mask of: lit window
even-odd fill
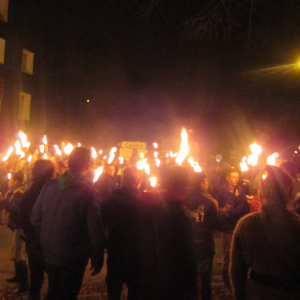
[[[31,52],[27,50],[23,49],[22,62],[22,71],[29,74],[33,74],[33,69],[34,57],[34,53]]]
[[[3,64],[4,64],[5,48],[5,40],[1,38],[0,39],[0,63]]]
[[[21,120],[29,121],[30,119],[30,109],[31,99],[31,95],[26,93],[21,92],[20,94],[19,101],[18,115],[18,119]]]
[[[0,20],[6,22],[7,22],[8,16],[8,12],[9,0],[0,0]]]

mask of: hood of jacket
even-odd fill
[[[70,187],[85,183],[87,184],[90,183],[90,180],[80,172],[75,172],[68,170],[63,174],[61,175],[57,178],[57,181],[60,189],[63,190],[64,190]]]

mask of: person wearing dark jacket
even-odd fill
[[[235,229],[232,244],[230,271],[230,275],[233,288],[233,292],[235,300],[242,300],[249,299],[262,300],[266,299],[279,300],[283,299],[294,300],[300,300],[300,216],[294,212],[293,203],[293,196],[294,184],[293,179],[279,168],[274,166],[266,166],[262,172],[260,188],[263,206],[261,210],[250,214],[240,219]]]
[[[126,283],[128,287],[128,300],[140,299],[138,295],[138,282],[140,275],[137,253],[138,243],[139,218],[141,207],[141,197],[139,189],[141,182],[141,173],[134,167],[129,167],[123,170],[122,179],[122,185],[120,189],[113,191],[111,196],[103,202],[103,218],[105,227],[108,232],[107,255],[107,278],[106,276],[108,297],[109,300],[120,300],[123,283]]]
[[[217,201],[212,198],[208,193],[208,180],[205,172],[195,173],[196,180],[194,189],[192,189],[184,203],[184,207],[188,216],[191,220],[193,231],[193,236],[194,250],[198,264],[198,276],[201,281],[201,292],[202,300],[211,300],[211,279],[213,264],[213,259],[215,252],[215,246],[213,234],[214,230],[218,229],[218,215],[216,203]]]
[[[143,296],[142,300],[164,300],[168,299],[185,300],[194,300],[197,296],[197,279],[196,260],[193,251],[193,244],[191,226],[189,219],[185,213],[183,207],[184,199],[186,199],[189,183],[187,170],[181,166],[174,166],[166,168],[162,174],[162,185],[165,190],[159,191],[150,191],[143,194],[143,201],[145,204],[141,225],[140,247],[142,272],[141,281],[141,288]]]
[[[238,187],[239,177],[239,172],[235,169],[230,169],[228,173],[226,178],[227,182],[221,192],[219,200],[219,207],[220,229],[222,236],[222,272],[223,280],[225,287],[231,289],[229,274],[230,252],[233,232],[238,221],[242,217],[250,212],[250,207],[247,201],[246,196],[243,190]]]
[[[104,235],[101,212],[101,201],[100,196],[97,190],[93,188],[89,180],[84,176],[88,169],[91,157],[91,151],[84,147],[76,147],[70,154],[68,162],[69,170],[62,175],[44,185],[32,212],[31,218],[31,222],[39,235],[45,258],[49,285],[47,300],[71,300],[76,299],[80,289],[88,260],[91,258],[91,265],[92,275],[98,274],[101,270],[103,264],[104,252],[104,245],[103,243]]]
[[[103,200],[107,199],[112,193],[112,192],[118,188],[116,181],[114,177],[115,171],[115,166],[112,164],[106,164],[105,167],[104,172],[99,176],[98,180],[94,183],[94,187],[98,190]]]
[[[39,238],[34,228],[30,222],[31,213],[44,184],[55,177],[55,166],[50,160],[39,159],[34,164],[31,173],[32,184],[28,190],[23,195],[20,207],[20,214],[22,226],[24,232],[25,238],[26,251],[28,256],[28,260],[30,275],[29,300],[40,300],[41,298],[40,293],[44,279],[45,263],[42,249]]]
[[[24,173],[20,170],[12,173],[8,183],[9,189],[6,194],[3,200],[0,204],[0,206],[4,207],[9,214],[9,219],[8,226],[14,233],[13,244],[14,252],[15,276],[6,280],[9,282],[16,282],[19,284],[13,292],[18,293],[28,292],[28,272],[27,263],[23,254],[25,246],[24,239],[24,235],[23,230],[21,225],[20,210],[20,206],[23,194],[27,187],[24,183]]]

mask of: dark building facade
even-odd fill
[[[0,102],[1,106],[0,115],[0,147],[10,142],[20,130],[27,132],[32,136],[31,141],[34,137],[44,134],[47,124],[50,115],[46,115],[47,107],[52,104],[46,101],[49,84],[46,79],[51,77],[48,73],[52,71],[49,65],[51,52],[47,48],[49,45],[49,18],[47,14],[47,7],[39,1],[29,0],[22,1],[2,0],[0,2]]]

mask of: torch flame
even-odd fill
[[[34,156],[30,155],[29,154],[27,161],[30,162],[32,161],[32,157]]]
[[[160,161],[157,157],[155,160],[157,168],[158,167],[160,166]]]
[[[58,146],[56,145],[54,145],[55,150],[58,155],[61,156],[62,152],[60,151]]]
[[[120,164],[123,164],[124,162],[124,157],[119,157]]]
[[[188,160],[188,161],[192,167],[193,167],[195,172],[202,172],[202,168],[200,167],[198,162],[195,162],[193,157],[190,157]]]
[[[27,135],[21,131],[18,133],[18,135],[21,141],[22,147],[27,148],[29,148],[30,144],[31,143],[27,141]]]
[[[16,155],[20,155],[21,153],[21,143],[18,141],[16,141],[15,144],[16,151]]]
[[[155,141],[153,144],[154,148],[156,148],[157,150],[158,146],[158,145]]]
[[[247,163],[246,164],[247,157],[243,157],[241,164],[240,162],[240,167],[242,172],[245,172],[249,170]]]
[[[150,167],[147,162],[147,158],[145,158],[141,161],[138,161],[137,164],[137,169],[139,170],[141,170],[145,169],[146,174],[150,175]]]
[[[153,188],[154,187],[157,185],[157,178],[155,177],[151,177],[149,178],[150,184]]]
[[[95,159],[97,158],[97,153],[94,147],[91,147],[92,154],[92,158]]]
[[[72,144],[68,143],[67,145],[63,147],[64,149],[65,154],[69,155],[72,151],[74,148]]]
[[[176,164],[177,162],[180,166],[188,154],[189,153],[188,140],[188,135],[185,129],[183,127],[181,134],[181,139],[182,137],[181,144],[181,150],[179,152],[177,157],[176,158]]]
[[[10,173],[8,173],[7,178],[10,179],[11,179],[12,174]]]
[[[45,148],[44,144],[42,145],[40,145],[39,149],[40,147],[40,153],[44,153],[45,152]]]
[[[274,153],[267,158],[267,165],[271,165],[275,166],[276,164],[276,158],[280,155],[277,153],[278,152]]]
[[[156,150],[154,153],[154,157],[157,158],[158,158],[158,152]]]
[[[5,156],[4,156],[2,160],[5,161],[7,161],[9,157],[13,151],[14,150],[13,146],[10,146]]]
[[[115,153],[117,150],[117,148],[115,147],[113,147],[110,152],[110,156],[108,160],[109,165],[111,162],[112,164],[112,160],[113,161],[115,157]]]
[[[43,156],[43,159],[47,159],[48,157],[49,156],[45,153]]]
[[[95,175],[93,179],[93,182],[96,182],[101,174],[103,173],[103,166],[102,166],[98,167],[98,168],[94,170]]]
[[[46,145],[47,145],[47,139],[46,135],[44,135],[43,140],[43,144]]]
[[[253,144],[249,146],[250,150],[252,151],[252,155],[249,155],[248,160],[248,164],[252,165],[253,166],[257,165],[258,156],[262,153],[262,151],[261,146],[256,143],[253,143]]]

